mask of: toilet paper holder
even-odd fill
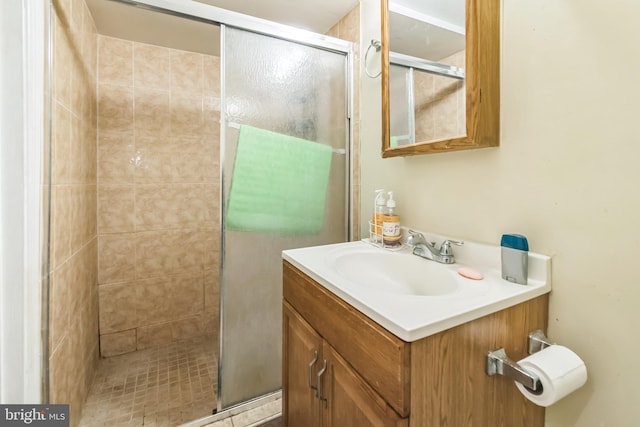
[[[506,355],[504,348],[500,348],[487,353],[486,371],[488,375],[502,375],[507,376],[520,383],[529,389],[536,392],[542,392],[542,387],[538,377],[524,369]],[[543,331],[539,329],[528,334],[528,353],[533,354],[553,344],[545,335]]]

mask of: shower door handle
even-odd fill
[[[318,372],[317,377],[317,392],[316,396],[326,405],[326,403],[327,399],[323,396],[322,389],[322,378],[327,368],[327,362],[328,361],[324,360],[322,369]]]
[[[314,352],[314,356],[313,360],[309,363],[308,368],[308,383],[309,387],[313,390],[315,390],[315,394],[317,398],[318,394],[317,388],[313,383],[313,368],[318,359],[318,352],[316,349]]]

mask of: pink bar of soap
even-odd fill
[[[482,280],[484,276],[483,275],[482,273],[474,269],[466,267],[462,267],[458,270],[458,274],[459,274],[464,277],[467,278],[474,280]]]

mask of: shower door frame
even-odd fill
[[[352,115],[353,107],[353,90],[352,77],[354,72],[353,65],[353,43],[332,37],[227,10],[199,2],[180,0],[110,0],[153,11],[220,26],[221,30],[220,47],[224,49],[223,26],[231,27],[299,44],[345,55],[345,82],[346,94],[345,99],[346,125],[347,157],[345,214],[346,236],[350,241],[353,237],[352,219],[350,206],[353,206],[353,194],[351,190],[351,185],[353,174],[353,157],[351,153],[353,137]],[[219,181],[222,189],[224,168],[223,162],[225,145],[226,117],[221,113],[220,154],[221,161]],[[232,409],[237,406],[244,406],[246,402],[226,408],[221,408],[221,396],[220,378],[218,378],[218,392],[217,411]],[[220,256],[224,255],[224,239],[221,237],[221,245]],[[219,333],[219,344],[222,344],[222,324]],[[220,303],[220,318],[222,322],[223,303]],[[222,278],[223,260],[221,259],[220,279]],[[221,211],[221,229],[224,225],[224,219]],[[258,396],[252,400],[260,400],[262,396]],[[221,100],[224,96],[224,89],[222,89]],[[223,190],[219,197],[224,197]],[[218,370],[222,369],[219,361]],[[224,204],[220,203],[221,209]]]

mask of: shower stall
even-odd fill
[[[163,46],[149,39],[151,30],[121,38],[101,33],[86,10],[64,10],[81,3],[52,1],[52,26],[52,242],[49,356],[50,403],[80,403],[97,368],[100,394],[111,388],[133,414],[151,420],[144,407],[151,395],[125,397],[121,394],[145,384],[152,386],[155,399],[169,398],[177,405],[197,389],[210,389],[203,404],[208,410],[199,417],[278,392],[281,387],[281,250],[346,241],[350,238],[351,106],[352,43],[262,20],[195,2],[164,0],[90,0],[94,13],[106,5],[119,8],[124,23],[136,16],[154,24]],[[260,217],[267,209],[281,217],[238,225],[228,218],[234,200],[244,202],[242,213]],[[108,369],[127,357],[136,367],[116,386]],[[248,202],[237,188],[248,173],[254,180],[249,186],[263,185]],[[174,40],[170,29],[186,27],[188,44]],[[155,360],[174,360],[177,366],[159,369]],[[315,198],[314,212],[304,211],[307,196]],[[322,165],[308,155],[321,151],[326,154]],[[291,203],[290,194],[303,194],[305,203]],[[205,358],[184,351],[196,348],[208,352]],[[247,153],[254,163],[239,163],[240,152]],[[242,137],[249,129],[268,139]],[[105,397],[90,398],[86,405],[98,406]],[[77,359],[81,375],[71,382]],[[61,285],[78,279],[82,286]],[[279,228],[269,224],[285,219]],[[95,367],[98,351],[103,360]]]

